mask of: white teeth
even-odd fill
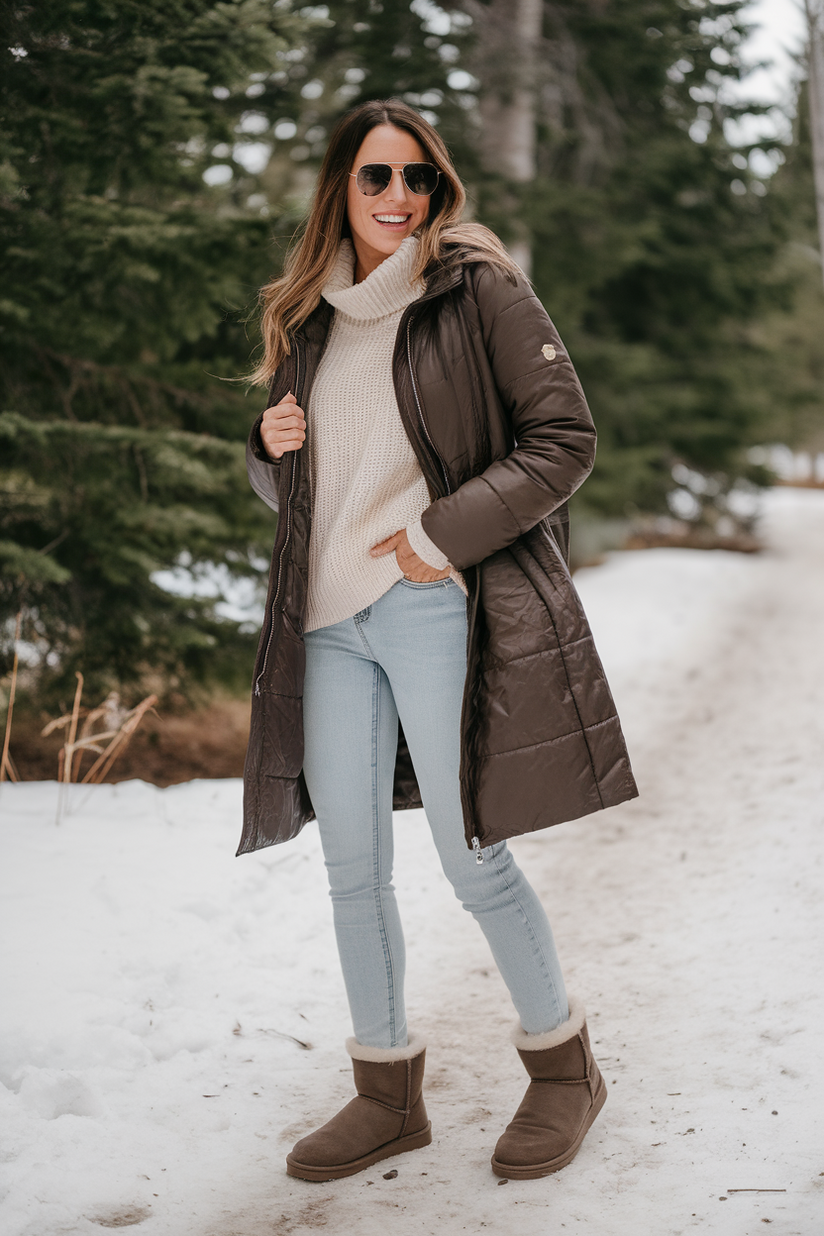
[[[375,217],[377,221],[391,223],[405,223],[409,217],[408,215],[377,215]]]

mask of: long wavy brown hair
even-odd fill
[[[414,108],[397,99],[366,101],[344,115],[333,132],[322,164],[310,210],[286,259],[283,273],[261,288],[260,298],[264,354],[250,378],[254,384],[267,384],[290,349],[290,337],[319,304],[322,290],[335,264],[342,238],[350,235],[346,209],[348,178],[357,153],[367,134],[378,125],[391,125],[412,135],[422,147],[426,157],[441,173],[438,186],[431,198],[428,218],[416,231],[421,243],[413,279],[426,278],[442,263],[446,252],[459,253],[463,260],[487,261],[513,274],[519,270],[493,232],[478,223],[460,223],[467,198],[441,135]]]

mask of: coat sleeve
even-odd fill
[[[474,266],[470,278],[478,304],[484,345],[497,390],[511,424],[515,445],[511,453],[459,487],[455,492],[432,503],[422,514],[422,529],[458,570],[472,566],[507,546],[570,498],[591,471],[595,454],[596,432],[581,385],[556,329],[526,280],[520,277],[513,284],[504,273],[488,265]]]

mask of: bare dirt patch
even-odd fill
[[[118,759],[105,779],[108,783],[138,778],[161,787],[198,778],[241,777],[249,727],[250,706],[248,700],[229,700],[217,701],[205,709],[177,714],[162,707],[147,716],[125,752]],[[65,736],[59,731],[43,739],[40,732],[50,716],[20,711],[15,713],[11,739],[11,753],[21,780],[55,780],[58,774],[58,755]],[[92,757],[86,757],[83,772],[90,765]]]
[[[92,1218],[92,1223],[105,1228],[114,1229],[138,1225],[150,1217],[150,1211],[140,1208],[131,1208],[106,1216]]]

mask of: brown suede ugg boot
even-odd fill
[[[417,1036],[410,1035],[408,1047],[389,1049],[363,1047],[353,1038],[347,1039],[346,1048],[352,1058],[357,1096],[321,1128],[299,1141],[287,1157],[287,1174],[313,1181],[327,1181],[355,1174],[378,1161],[429,1144],[432,1138],[422,1093],[426,1047]]]
[[[514,1118],[499,1140],[491,1161],[494,1174],[511,1179],[533,1179],[553,1173],[570,1163],[577,1153],[588,1130],[605,1102],[607,1088],[591,1052],[583,1005],[570,998],[568,1020],[551,1032],[528,1036],[519,1025],[512,1038],[532,1080]]]

